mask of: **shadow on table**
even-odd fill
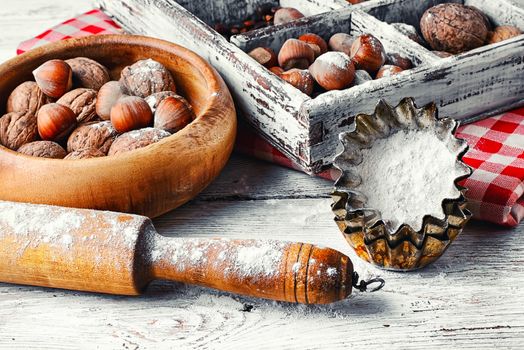
[[[308,316],[341,317],[359,315],[372,315],[390,312],[388,297],[379,293],[375,293],[372,295],[365,293],[358,293],[343,301],[325,305],[307,305],[273,301],[242,296],[232,294],[195,286],[184,285],[179,283],[160,281],[156,281],[149,286],[146,293],[141,298],[155,302],[159,299],[168,299],[179,298],[188,301],[189,299],[193,307],[211,307],[215,309],[222,309],[226,308],[228,311],[253,312],[273,312],[285,314],[299,314]]]

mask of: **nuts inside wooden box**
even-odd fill
[[[229,42],[208,25],[215,20],[239,19],[265,0],[223,1],[224,6],[218,10],[214,1],[208,0],[199,2],[186,0],[170,1],[152,0],[95,0],[103,9],[113,15],[129,32],[155,36],[178,43],[197,52],[214,65],[224,78],[235,99],[239,111],[263,136],[308,172],[317,172],[330,165],[336,152],[339,133],[350,129],[355,114],[371,113],[380,98],[394,105],[404,97],[413,97],[419,106],[435,101],[442,115],[461,120],[485,117],[523,104],[524,85],[517,83],[524,80],[524,37],[520,36],[503,42],[482,47],[449,59],[442,59],[397,31],[386,22],[415,22],[427,7],[445,1],[435,0],[370,0],[357,5],[349,5],[343,0],[280,0],[279,5],[296,7],[305,14],[323,13],[278,26],[268,27],[231,38],[238,47]],[[418,66],[406,73],[356,86],[349,89],[327,92],[313,99],[274,75],[247,55],[246,51],[257,46],[280,47],[285,40],[306,32],[333,33],[338,31],[371,32],[381,40],[387,51],[399,52],[408,56]],[[494,2],[486,0],[465,0],[460,2],[476,6],[486,11],[496,25],[512,19],[514,25],[524,28],[524,10],[506,0]],[[334,8],[339,8],[331,12],[323,12]]]
[[[247,53],[258,47],[269,47],[277,53],[281,50],[283,45],[288,39],[300,37],[302,34],[311,33],[317,34],[327,42],[331,36],[337,33],[346,33],[355,38],[364,34],[370,34],[379,39],[384,47],[386,54],[398,54],[403,57],[410,59],[415,67],[431,62],[435,58],[429,52],[404,36],[391,27],[362,12],[344,12],[344,16],[330,17],[325,14],[306,18],[293,22],[250,32],[232,37],[231,41]],[[386,84],[387,78],[382,78],[380,82],[369,81],[364,84]]]

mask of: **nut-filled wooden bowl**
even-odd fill
[[[227,161],[232,150],[236,131],[236,114],[231,96],[223,80],[209,64],[194,52],[166,41],[147,37],[126,35],[101,35],[56,42],[30,51],[0,65],[0,114],[4,114],[7,99],[12,90],[22,82],[33,79],[32,71],[46,61],[53,59],[67,59],[81,56],[93,59],[108,67],[112,79],[118,80],[121,69],[141,59],[150,58],[164,64],[173,75],[178,93],[186,98],[192,106],[196,116],[195,120],[179,132],[147,147],[112,156],[79,160],[50,159],[27,156],[0,146],[0,200],[48,204],[82,208],[91,208],[134,213],[155,217],[182,205],[204,189],[219,173]]]

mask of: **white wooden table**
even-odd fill
[[[418,349],[485,348],[524,348],[524,225],[512,230],[474,221],[441,259],[428,268],[412,273],[395,273],[378,270],[358,260],[346,244],[333,221],[328,196],[331,186],[329,182],[262,162],[235,155],[220,178],[195,200],[154,222],[161,233],[174,236],[256,238],[299,240],[330,246],[346,253],[354,259],[357,269],[366,276],[380,275],[388,282],[383,290],[373,294],[357,294],[349,300],[326,306],[301,306],[251,299],[173,283],[153,283],[143,297],[119,297],[14,285],[0,284],[0,347],[10,349],[44,348],[55,349],[84,348],[121,348],[125,349],[164,348],[226,348],[230,349],[273,348],[281,349],[384,348]],[[0,7],[0,62],[13,56],[18,43],[69,17],[88,9],[88,3],[65,0],[40,0],[6,1]]]

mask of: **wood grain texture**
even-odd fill
[[[292,7],[297,9],[306,16],[314,15],[336,9],[346,6],[347,2],[344,0],[280,0],[280,6],[285,7]]]
[[[180,132],[148,147],[114,156],[81,160],[60,160],[31,157],[0,147],[0,199],[6,200],[136,213],[154,217],[171,210],[191,199],[211,182],[216,177],[227,161],[232,150],[236,132],[236,114],[231,96],[225,84],[216,71],[204,60],[189,50],[165,41],[138,36],[106,35],[102,36],[90,36],[74,40],[57,42],[37,48],[6,62],[0,66],[0,115],[4,110],[4,106],[11,91],[22,82],[31,79],[31,71],[47,60],[58,58],[89,57],[107,66],[111,71],[113,79],[117,79],[122,68],[139,60],[151,58],[165,65],[173,74],[178,91],[188,99],[198,117]]]
[[[270,240],[256,240],[212,238],[168,238],[157,233],[148,217],[112,212],[0,201],[0,281],[10,283],[121,295],[138,295],[154,280],[166,280],[201,286],[248,296],[286,302],[308,304],[326,304],[346,299],[351,294],[353,275],[352,262],[348,257],[332,249],[299,242],[285,242]]]
[[[0,284],[0,349],[36,349],[121,348],[125,349],[178,348],[223,349],[239,348],[258,349],[330,349],[371,348],[404,349],[442,349],[459,348],[476,350],[485,348],[520,349],[524,341],[524,292],[521,285],[524,278],[524,225],[513,230],[472,221],[441,259],[426,269],[412,273],[396,273],[380,271],[357,260],[332,220],[327,194],[332,187],[329,182],[276,166],[234,155],[219,178],[193,202],[155,220],[155,224],[161,233],[179,237],[208,237],[297,239],[338,249],[355,258],[355,269],[365,276],[380,275],[387,280],[384,290],[373,294],[356,294],[349,300],[329,306],[293,307],[285,303],[271,303],[174,283],[155,283],[140,297],[111,296],[5,284]],[[27,0],[0,7],[3,34],[0,38],[0,57],[11,57],[18,43],[54,24],[86,9],[86,3],[66,0],[55,0],[52,5],[43,0]],[[24,19],[23,26],[16,18]]]
[[[412,96],[419,105],[435,100],[443,113],[466,122],[474,117],[481,118],[524,104],[522,84],[514,83],[523,79],[522,48],[524,37],[520,36],[496,45],[485,46],[451,59],[441,60],[426,49],[406,38],[387,24],[376,20],[369,13],[386,22],[406,22],[417,26],[421,15],[428,8],[446,0],[373,0],[352,6],[343,6],[331,12],[324,12],[315,1],[308,7],[310,13],[319,12],[323,13],[279,26],[269,27],[233,37],[231,41],[246,51],[260,45],[279,49],[285,39],[310,31],[327,36],[337,31],[358,33],[371,32],[379,37],[387,50],[403,54],[414,60],[418,67],[395,76],[374,81],[341,91],[328,92],[312,99],[273,75],[224,39],[196,17],[208,9],[195,10],[196,2],[191,5],[197,16],[189,14],[174,1],[132,0],[124,3],[120,0],[97,0],[99,4],[110,13],[129,31],[161,36],[184,44],[204,54],[226,79],[239,106],[249,121],[273,144],[309,172],[317,172],[330,165],[335,154],[339,131],[347,131],[353,117],[359,113],[370,113],[380,98],[384,97],[394,105],[404,97]],[[469,0],[465,3],[471,3],[486,11],[495,23],[509,22],[522,27],[522,9],[505,0],[496,3],[486,0]],[[185,21],[181,31],[172,27],[170,17]],[[206,22],[209,16],[207,12],[201,15]],[[333,2],[329,2],[325,7],[334,8]],[[250,5],[252,1],[245,0],[241,3]],[[231,7],[234,18],[236,5]]]

